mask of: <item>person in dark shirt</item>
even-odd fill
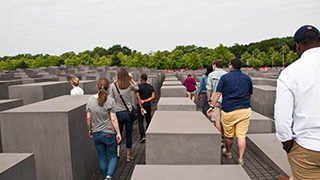
[[[140,83],[139,88],[139,89],[136,93],[138,100],[138,112],[140,112],[138,116],[139,129],[140,135],[140,143],[144,143],[145,141],[144,118],[145,116],[146,118],[146,124],[147,122],[146,129],[147,130],[151,120],[151,101],[155,98],[155,94],[154,89],[151,85],[147,83],[147,76],[146,74],[142,74],[140,78],[141,85]]]
[[[237,58],[231,60],[229,67],[231,71],[221,77],[216,90],[212,103],[213,107],[217,102],[220,96],[222,95],[222,99],[221,120],[223,127],[224,131],[226,146],[226,150],[223,150],[223,154],[229,158],[232,158],[231,151],[231,147],[233,142],[233,138],[235,135],[238,139],[238,146],[239,154],[238,165],[244,165],[243,156],[245,151],[246,145],[246,135],[248,128],[251,116],[251,108],[250,101],[251,95],[253,91],[253,87],[251,78],[245,74],[241,72],[241,60]]]

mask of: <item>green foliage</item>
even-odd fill
[[[234,56],[229,50],[229,49],[221,44],[213,50],[212,60],[213,58],[213,60],[217,59],[221,59],[223,63],[223,66],[227,66],[230,61],[234,58]]]
[[[241,57],[243,67],[250,66],[257,68],[264,66],[272,66],[272,61],[274,66],[282,66],[283,56],[284,51],[285,63],[287,66],[299,58],[292,52],[293,48],[293,37],[287,37],[283,38],[275,38],[253,43],[246,45],[239,45],[237,43],[230,47],[226,47],[221,44],[217,47],[213,49],[206,47],[198,47],[194,45],[178,46],[172,51],[159,51],[146,54],[132,50],[125,46],[115,45],[107,49],[100,47],[95,47],[92,51],[88,50],[77,54],[72,51],[64,53],[59,56],[54,56],[46,54],[38,54],[34,55],[28,54],[19,54],[15,56],[8,56],[0,57],[0,70],[13,70],[19,68],[35,68],[51,66],[57,66],[63,64],[76,66],[83,65],[106,66],[144,67],[162,69],[179,69],[183,68],[194,69],[202,68],[212,64],[213,60],[217,59],[221,59],[225,68],[230,61],[230,60],[236,57]]]

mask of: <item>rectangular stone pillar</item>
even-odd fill
[[[96,171],[99,165],[97,153],[92,139],[88,135],[88,130],[86,120],[86,113],[85,106],[90,95],[76,96],[67,95],[31,104],[17,108],[5,111],[0,113],[0,117],[3,152],[8,153],[34,153],[35,157],[36,171],[37,179],[57,179],[70,180],[74,179],[81,180],[88,180],[92,174]]]
[[[161,97],[157,105],[157,110],[160,111],[196,111],[196,104],[192,102],[192,100],[186,97]]]
[[[36,180],[35,163],[34,159],[34,155],[29,153],[15,153],[17,154],[11,153],[0,153],[0,163],[1,161],[0,170],[0,179],[3,180],[16,180],[20,179],[31,180]]]
[[[221,138],[221,134],[208,120],[200,111],[156,111],[153,117],[149,127],[146,133],[146,164],[150,165],[154,164],[171,165],[189,165],[220,164],[221,152],[220,142]]]
[[[248,133],[271,133],[273,128],[274,124],[272,119],[262,115],[254,111],[252,111],[252,113],[249,126]]]
[[[64,81],[60,82],[46,82],[38,83],[26,84],[11,86],[9,88],[9,95],[10,99],[23,99],[23,101],[24,105],[44,100],[52,98],[59,96],[66,95],[70,94],[70,89],[71,91],[72,87],[68,81]]]
[[[273,118],[274,116],[274,107],[276,95],[276,87],[267,85],[254,85],[253,88],[253,93],[251,99],[251,105],[253,110],[261,114],[270,118]]]
[[[243,168],[238,165],[136,165],[132,175],[131,180],[164,180],[162,179],[171,180],[209,180],[213,179],[222,180],[250,180],[250,178]]]
[[[187,97],[186,88],[184,86],[180,85],[181,86],[162,86],[160,90],[161,90],[161,97]]]

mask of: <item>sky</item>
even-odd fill
[[[168,50],[172,51],[177,45],[193,45],[214,48],[222,44],[227,47],[236,44],[247,44],[273,38],[292,36],[297,29],[303,25],[310,24],[320,28],[320,0],[229,0],[225,1],[221,0],[9,0],[0,0],[0,56],[11,56],[24,53],[59,55],[71,51],[78,53],[87,50],[92,50],[96,47],[108,48],[116,44],[128,47],[133,50],[144,53]]]

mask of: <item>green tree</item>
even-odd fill
[[[77,56],[73,56],[73,57],[70,58],[70,57],[65,60],[65,64],[67,65],[71,65],[74,66],[78,65],[79,59]]]
[[[168,62],[168,58],[166,57],[164,52],[158,51],[152,56],[151,56],[148,66],[150,68],[165,69],[169,67],[167,63]]]
[[[170,63],[171,67],[169,68],[178,69],[185,67],[185,62],[183,60],[183,50],[179,49],[174,51],[172,51],[174,52],[170,54],[169,58],[171,62]]]
[[[277,52],[275,52],[273,56],[274,67],[275,66],[282,66],[283,57],[281,53]]]
[[[287,55],[286,59],[285,63],[286,61],[286,66],[290,65],[292,63],[298,59],[298,55],[292,51],[290,51]]]
[[[82,55],[77,63],[77,65],[93,65],[94,61],[95,60],[91,57],[90,56],[89,54],[86,53],[82,54]]]
[[[145,55],[141,55],[143,54],[140,52],[134,54],[134,59],[133,57],[132,64],[130,64],[134,67],[147,67],[147,59]]]
[[[203,66],[203,64],[199,54],[197,52],[193,52],[191,53],[187,56],[185,64],[186,66],[186,68],[191,69],[195,69],[202,68]]]
[[[56,56],[48,56],[47,58],[37,57],[34,62],[32,66],[32,68],[46,67],[51,66],[55,66],[59,65],[59,58]]]
[[[219,46],[214,49],[213,48],[213,53],[212,58],[213,60],[217,59],[221,59],[223,63],[224,66],[228,65],[228,64],[234,57],[234,55],[229,51],[227,47],[226,47],[221,44]]]
[[[98,66],[110,66],[112,64],[112,60],[111,59],[106,57],[107,56],[103,56],[99,58],[95,65]]]
[[[244,66],[248,66],[249,65],[249,61],[252,57],[253,56],[246,51],[241,57],[242,64],[243,68]]]

